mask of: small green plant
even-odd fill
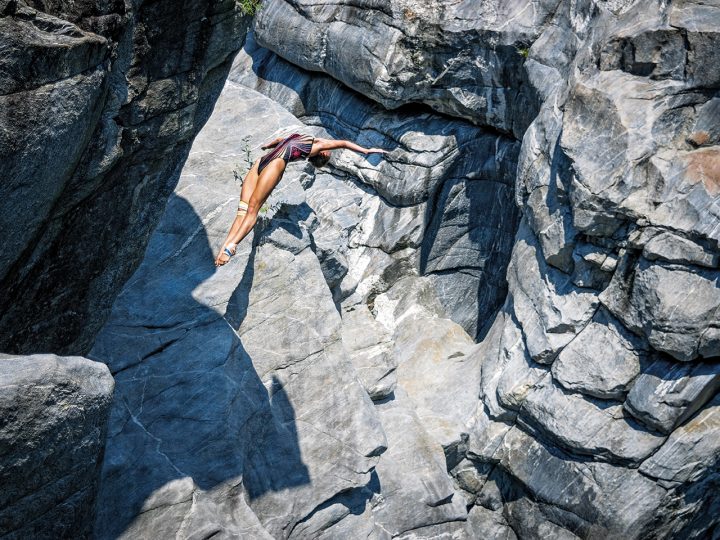
[[[238,2],[241,10],[244,15],[253,16],[257,13],[261,5],[261,0],[239,0]]]
[[[233,174],[236,181],[238,181],[242,184],[244,178],[251,168],[253,164],[252,153],[250,146],[251,136],[244,136],[242,139],[242,144],[243,164],[236,164],[233,170]]]
[[[527,59],[529,55],[529,51],[530,51],[529,47],[517,47],[516,49],[519,55],[520,54],[523,58]]]

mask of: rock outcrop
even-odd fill
[[[720,353],[719,139],[720,7],[717,2],[601,1],[429,2],[266,0],[204,131],[199,134],[141,265],[124,287],[88,356],[107,363],[116,381],[93,535],[99,538],[211,537],[292,538],[453,538],[713,538],[720,527]],[[235,212],[242,176],[266,140],[296,130],[391,149],[384,157],[337,151],[325,169],[292,163],[262,213],[260,224],[225,267],[211,265]],[[73,62],[104,54],[98,39],[85,34],[74,56],[52,68],[64,74]],[[57,128],[58,137],[82,137]]]
[[[178,2],[136,2],[85,0],[70,3],[54,0],[3,0],[0,4],[0,154],[3,176],[0,192],[0,228],[4,240],[0,261],[0,350],[18,353],[46,352],[82,354],[88,351],[120,288],[140,262],[149,237],[174,186],[192,140],[208,116],[226,77],[232,57],[242,44],[248,19],[234,0]]]
[[[305,235],[341,317],[342,348],[376,410],[365,421],[380,424],[386,440],[370,477],[336,491],[309,514],[299,509],[294,527],[277,529],[266,508],[246,494],[247,505],[272,537],[476,537],[479,531],[491,537],[634,538],[702,537],[716,526],[717,499],[709,493],[717,483],[719,443],[714,421],[720,374],[715,338],[718,311],[716,194],[715,74],[696,59],[703,55],[713,64],[720,23],[719,8],[704,4],[522,2],[505,10],[471,10],[471,4],[431,3],[315,4],[270,0],[256,18],[255,35],[235,62],[228,91],[238,82],[282,105],[312,131],[392,149],[384,160],[339,152],[326,172],[296,169],[305,199],[286,198],[272,227],[256,238],[258,256],[274,269],[269,245],[294,254]],[[247,144],[253,148],[280,128],[265,105],[233,112],[247,118]],[[323,419],[340,439],[348,434],[329,416]],[[243,334],[244,320],[235,322],[242,344],[260,338]],[[311,477],[305,489],[319,495],[324,488]],[[271,395],[272,373],[257,371]],[[300,444],[310,469],[317,458]],[[306,396],[297,394],[290,401],[300,409]],[[250,362],[264,365],[261,351]],[[292,333],[288,324],[265,317]],[[251,477],[241,491],[252,493]]]
[[[0,502],[0,535],[6,539],[49,538],[82,538],[91,535],[95,501],[106,435],[108,414],[112,402],[114,382],[106,365],[79,357],[58,357],[50,355],[13,356],[0,354],[0,480],[3,486]]]
[[[0,505],[0,535],[4,538],[83,538],[91,534],[113,382],[105,366],[75,357],[64,358],[31,353],[84,354],[90,349],[122,285],[140,263],[150,235],[176,183],[193,138],[209,116],[235,54],[243,42],[249,20],[235,0],[207,1],[0,0],[0,237],[0,351],[30,355],[5,357],[0,372],[3,414],[0,423],[3,499]]]

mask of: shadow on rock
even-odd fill
[[[202,221],[188,201],[173,195],[162,220],[149,245],[145,260],[117,299],[111,319],[99,335],[90,357],[107,363],[117,381],[103,469],[95,534],[97,538],[172,536],[186,523],[201,520],[227,532],[246,530],[242,511],[228,511],[227,506],[247,508],[241,484],[252,499],[274,490],[310,483],[309,475],[300,455],[294,409],[276,378],[266,390],[235,329],[246,315],[253,281],[255,248],[239,252],[227,266],[217,271],[212,263],[214,256]],[[232,293],[226,314],[221,309]]]

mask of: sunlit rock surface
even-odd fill
[[[94,533],[98,538],[219,537],[262,538],[520,538],[713,538],[720,519],[720,433],[718,429],[720,298],[718,291],[720,6],[713,2],[598,1],[516,2],[323,2],[268,0],[255,18],[254,32],[237,58],[213,115],[198,137],[142,264],[122,291],[89,356],[107,363],[116,381]],[[293,163],[264,210],[262,222],[228,265],[216,270],[211,262],[234,215],[243,171],[266,140],[296,130],[390,149],[385,157],[336,152],[326,169]],[[90,56],[103,52],[93,36],[81,36],[74,47]],[[70,60],[55,69],[70,73]]]

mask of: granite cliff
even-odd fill
[[[694,1],[381,1],[318,2],[266,0],[232,68],[209,119],[195,141],[141,263],[119,295],[87,355],[107,365],[115,381],[93,533],[96,538],[232,537],[237,538],[715,538],[720,531],[720,349],[720,211],[720,3]],[[241,174],[267,139],[296,129],[391,149],[384,158],[337,152],[326,169],[293,163],[262,213],[261,223],[228,265],[216,270],[211,261],[235,212]]]
[[[0,0],[0,204],[0,350],[4,353],[0,359],[0,475],[3,491],[0,507],[1,538],[81,538],[91,534],[113,382],[106,366],[75,356],[87,354],[121,287],[141,261],[151,233],[177,180],[193,139],[209,115],[226,78],[233,57],[242,44],[250,20],[235,1],[49,0]]]

